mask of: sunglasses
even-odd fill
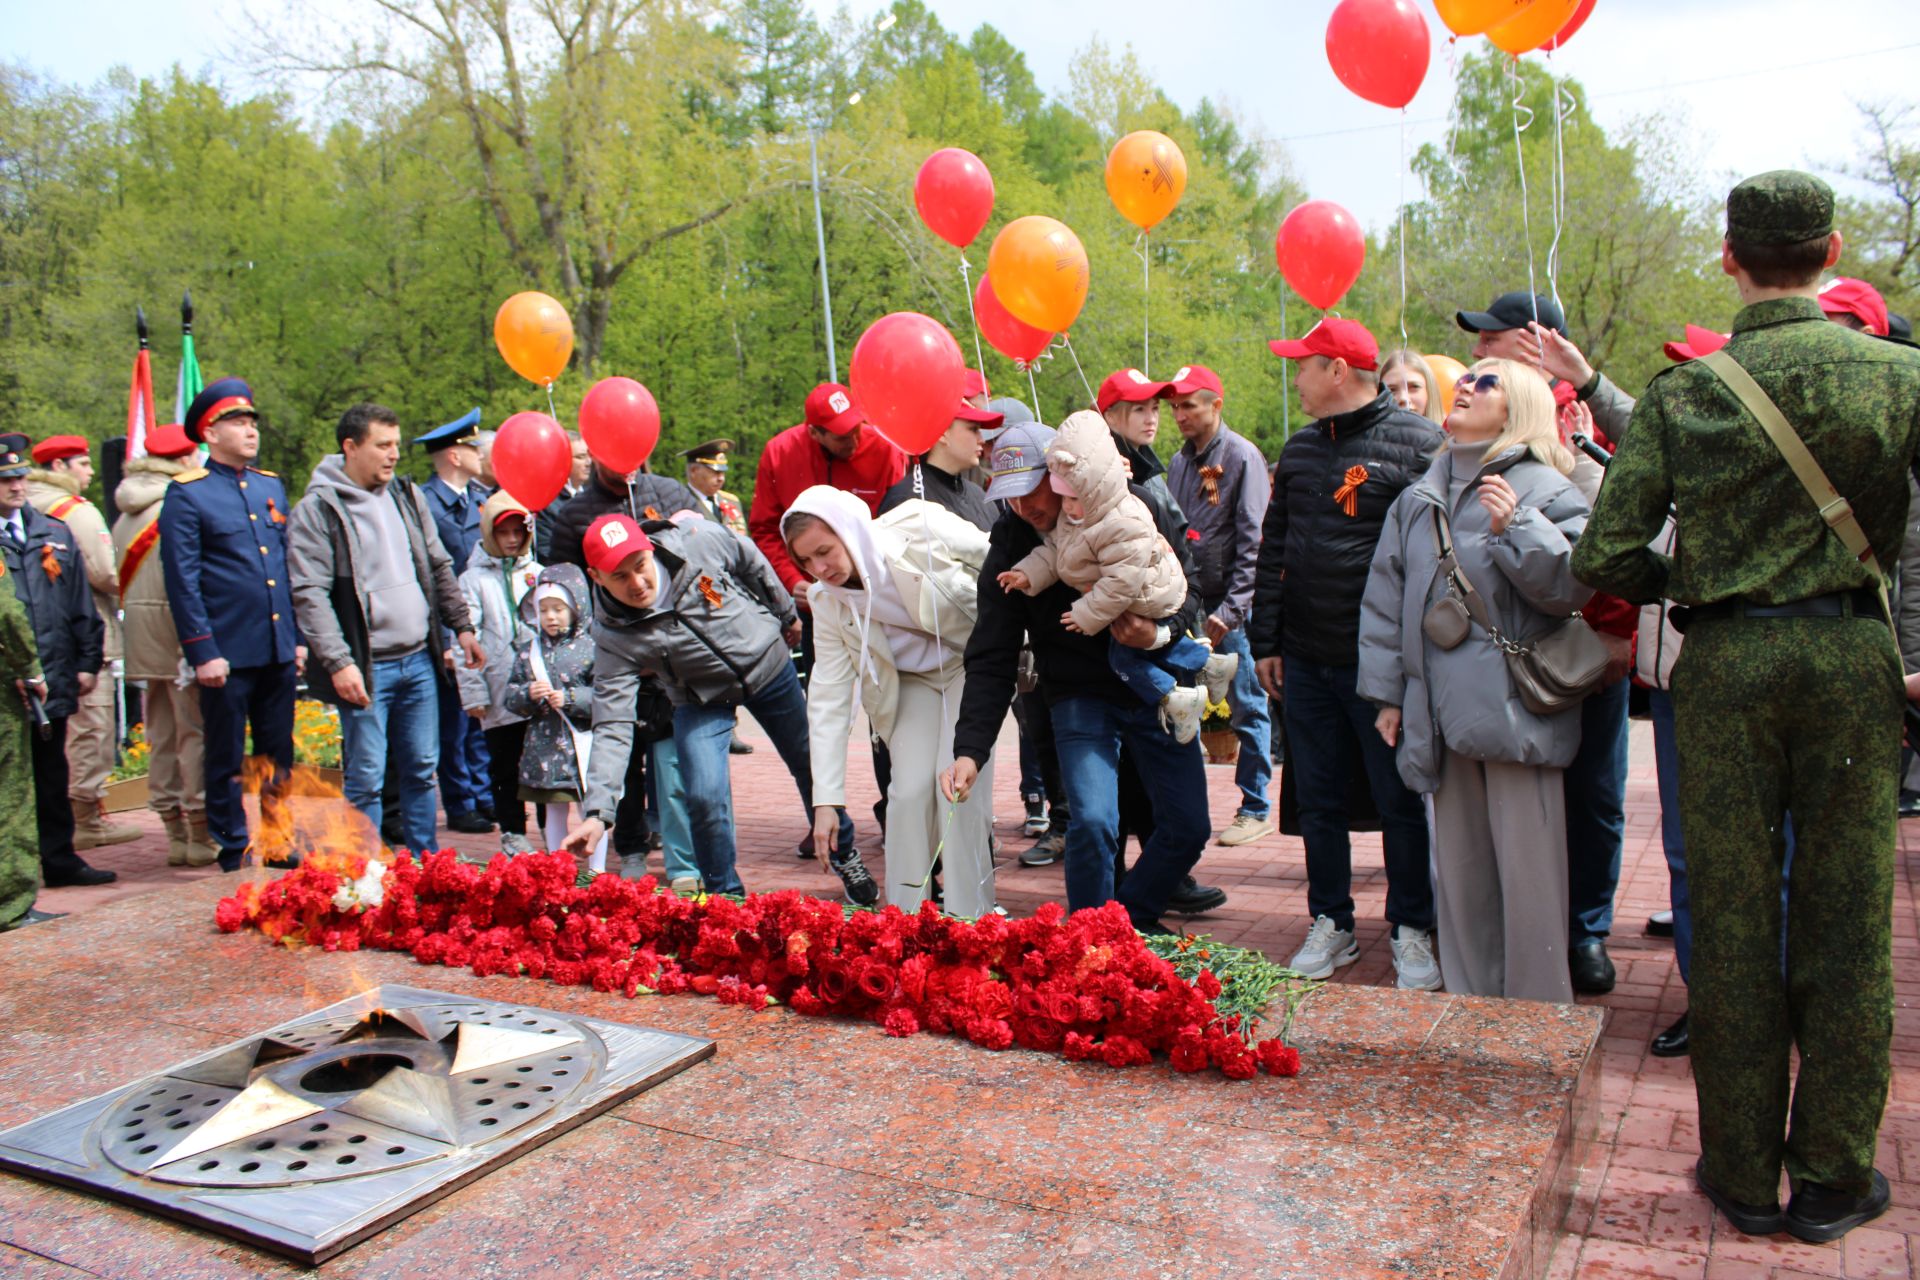
[[[1456,382],[1456,391],[1463,389],[1479,392],[1483,392],[1498,388],[1500,384],[1499,374],[1492,372],[1487,372],[1476,376],[1470,373],[1462,375]]]

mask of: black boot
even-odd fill
[[[1652,1039],[1649,1052],[1655,1057],[1671,1057],[1686,1056],[1689,1051],[1689,1014],[1683,1013],[1678,1020]]]

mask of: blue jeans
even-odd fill
[[[1238,814],[1264,820],[1270,813],[1269,792],[1273,769],[1271,757],[1271,725],[1268,698],[1255,673],[1255,663],[1243,628],[1235,628],[1226,634],[1217,651],[1223,654],[1237,654],[1239,658],[1231,689],[1232,725],[1239,747],[1235,777],[1241,796]]]
[[[1181,681],[1197,677],[1212,652],[1189,636],[1181,635],[1158,650],[1142,650],[1110,641],[1109,654],[1110,667],[1116,676],[1149,707],[1156,707]]]
[[[693,844],[684,791],[681,781],[678,748],[675,737],[669,736],[652,744],[648,783],[655,790],[660,820],[664,869],[667,882],[700,875],[700,869],[693,853]]]
[[[1379,709],[1356,693],[1357,666],[1328,666],[1285,655],[1283,712],[1289,753],[1285,767],[1293,769],[1308,876],[1307,908],[1311,917],[1329,916],[1342,931],[1354,929],[1354,909],[1347,797],[1351,758],[1357,748],[1382,825],[1384,862],[1388,883],[1385,912],[1390,924],[1430,931],[1435,923],[1427,821],[1422,801],[1401,781],[1391,749],[1373,727]]]
[[[732,738],[737,708],[731,704],[676,706],[674,736],[694,855],[708,891],[739,894],[745,891],[735,866],[735,834],[730,790],[728,746]],[[792,665],[783,664],[765,686],[749,695],[743,704],[766,731],[798,787],[809,827],[813,819],[808,717],[804,694]],[[853,848],[854,824],[841,809],[837,849]]]
[[[1589,696],[1581,705],[1581,742],[1576,756],[1563,775],[1568,860],[1569,944],[1610,935],[1615,893],[1620,875],[1624,837],[1624,798],[1628,757],[1628,718],[1629,680],[1625,677]]]
[[[1197,863],[1212,830],[1207,807],[1204,757],[1196,743],[1178,744],[1162,727],[1153,707],[1086,696],[1060,700],[1051,706],[1060,771],[1072,815],[1065,837],[1065,878],[1069,911],[1097,907],[1115,898],[1114,865],[1119,846],[1118,760],[1123,745],[1134,762],[1152,803],[1154,828],[1116,895],[1137,923],[1158,919],[1174,889]]]
[[[1672,699],[1665,690],[1650,690],[1649,706],[1653,729],[1658,787],[1662,810],[1661,819],[1663,848],[1669,871],[1676,963],[1684,984],[1690,977],[1693,928],[1685,851],[1678,797],[1678,760]],[[1791,813],[1784,817],[1785,856],[1782,871],[1782,960],[1784,972],[1790,877],[1795,845]]]
[[[472,813],[486,803],[492,803],[492,790],[487,781],[487,745],[479,723],[460,704],[460,689],[445,671],[435,673],[436,698],[439,708],[440,756],[440,802],[445,806],[449,817],[457,813]]]
[[[399,822],[403,846],[420,855],[438,848],[434,783],[439,759],[438,682],[432,654],[424,650],[400,658],[373,662],[368,677],[373,702],[367,708],[340,706],[345,796],[378,830],[383,820],[382,791],[390,749],[397,763]]]

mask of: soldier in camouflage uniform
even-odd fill
[[[1872,1163],[1889,1083],[1892,1022],[1891,919],[1895,846],[1895,787],[1901,731],[1901,668],[1879,592],[1880,570],[1899,555],[1908,503],[1907,473],[1920,449],[1920,354],[1826,322],[1815,296],[1819,272],[1839,259],[1831,188],[1811,175],[1780,170],[1744,181],[1728,197],[1723,268],[1737,280],[1743,303],[1726,350],[1775,403],[1856,515],[1878,565],[1857,559],[1827,525],[1786,460],[1728,385],[1700,360],[1662,371],[1639,402],[1572,563],[1583,582],[1641,604],[1666,596],[1688,607],[1685,647],[1673,675],[1682,819],[1696,921],[1691,980],[1692,1052],[1704,1153],[1695,1173],[1703,1191],[1742,1231],[1829,1241],[1886,1210],[1889,1188]],[[1780,954],[1783,817],[1790,810],[1796,836],[1784,976]],[[1673,559],[1649,550],[1672,502],[1678,521]],[[1784,1215],[1777,1196],[1783,1162],[1795,1193]],[[1801,1066],[1790,1096],[1790,1053],[1797,1044]]]
[[[0,932],[56,917],[33,909],[41,883],[41,863],[35,815],[35,788],[31,753],[29,716],[23,697],[45,698],[47,690],[40,667],[31,619],[5,579],[4,561],[0,561]],[[11,468],[10,474],[24,474],[23,457],[0,447],[0,464]],[[15,444],[25,437],[12,437]]]

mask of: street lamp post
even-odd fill
[[[817,140],[820,132],[833,118],[816,116],[808,125],[809,156],[818,263],[830,382],[837,382],[838,378],[827,254],[824,228]],[[874,26],[872,34],[882,33],[894,25],[897,16],[889,10]],[[846,100],[846,106],[855,106],[861,101],[862,93],[856,89]]]

